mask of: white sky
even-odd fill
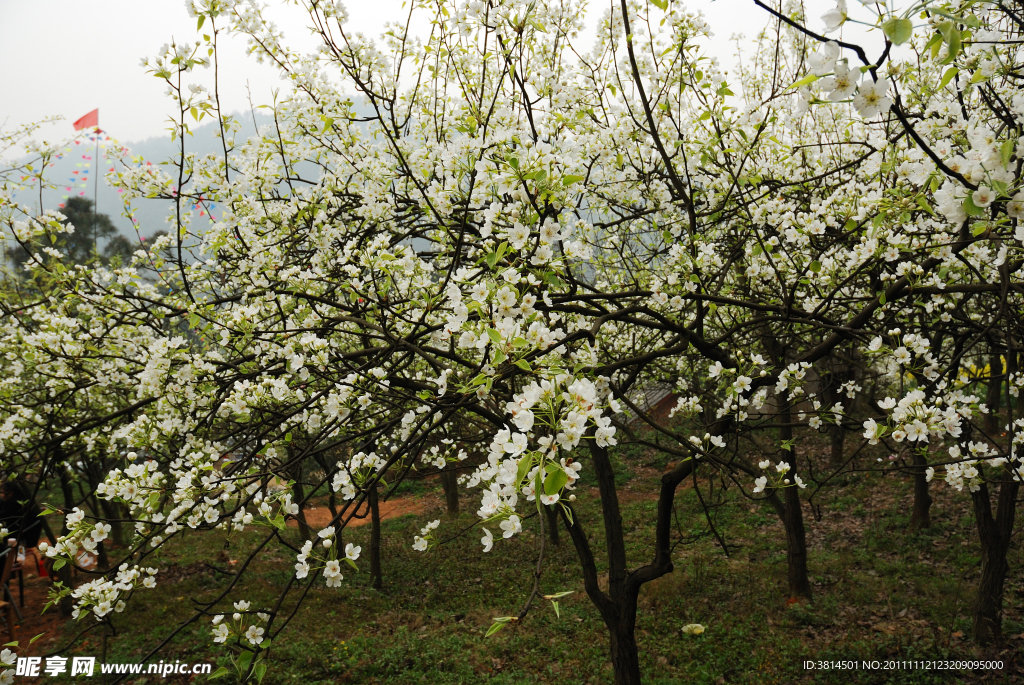
[[[165,42],[196,42],[196,21],[188,16],[183,0],[0,0],[0,128],[5,130],[52,115],[62,115],[65,121],[46,130],[41,137],[55,139],[72,134],[71,122],[98,107],[100,127],[114,137],[126,143],[162,134],[173,105],[164,93],[163,81],[145,72],[139,63],[142,57],[155,54]],[[270,101],[272,89],[282,86],[274,71],[246,55],[243,39],[221,36],[221,98],[225,111],[248,110],[247,82],[255,105]],[[737,32],[751,38],[765,25],[768,15],[750,0],[702,0],[686,4],[704,11],[714,32],[721,62],[728,67],[734,48],[728,37]],[[377,38],[385,22],[405,17],[402,0],[357,0],[347,3],[351,19],[347,28]],[[311,44],[301,7],[286,5],[279,0],[263,0],[271,6],[269,14],[284,31],[287,42],[296,47]],[[811,29],[822,30],[821,14],[833,5],[830,0],[806,0]],[[592,0],[590,16],[596,18],[609,0]]]

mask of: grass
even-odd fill
[[[712,518],[730,548],[727,557],[710,533],[692,486],[679,491],[677,528],[690,542],[675,548],[675,572],[644,587],[636,629],[644,681],[650,685],[742,683],[956,683],[982,679],[984,674],[944,671],[804,671],[804,659],[970,659],[982,654],[970,645],[969,604],[978,573],[979,555],[967,496],[935,486],[932,529],[908,532],[910,483],[892,478],[861,474],[815,496],[819,520],[806,508],[814,604],[787,606],[785,548],[782,527],[769,507],[726,492]],[[542,583],[543,592],[575,591],[561,601],[560,619],[546,601],[536,604],[524,623],[484,638],[493,617],[516,614],[529,594],[540,526],[537,516],[525,522],[523,536],[497,542],[491,554],[482,554],[476,529],[422,555],[411,550],[411,540],[425,521],[442,517],[442,538],[474,522],[475,501],[465,492],[459,520],[443,518],[436,480],[424,480],[408,489],[437,503],[433,512],[383,522],[385,590],[370,590],[366,560],[335,590],[318,581],[273,649],[265,683],[479,684],[572,684],[613,682],[605,628],[582,588],[576,555],[564,530],[561,547],[548,547]],[[226,586],[228,578],[207,568],[226,541],[231,558],[249,548],[258,536],[247,532],[230,539],[173,541],[161,555],[158,589],[139,593],[128,610],[114,618],[120,633],[108,643],[108,661],[134,661],[191,615],[191,600],[209,600]],[[633,567],[652,557],[654,499],[659,471],[645,466],[643,454],[617,453],[629,476],[622,498],[628,553]],[[231,599],[249,599],[255,608],[269,606],[290,577],[295,555],[273,546],[263,553]],[[208,618],[185,628],[160,657],[166,660],[223,661],[223,652],[212,641]],[[1003,632],[1009,637],[1024,633],[1019,539],[1011,553]],[[598,557],[603,558],[604,539],[596,490],[580,488],[577,508]],[[345,539],[367,548],[368,526],[346,532]],[[1023,683],[1019,665],[988,682]],[[67,655],[98,655],[98,642],[91,638]],[[683,635],[682,627],[693,622],[708,626],[703,636]],[[175,682],[173,677],[134,682]],[[1019,638],[1008,641],[1019,650],[1024,645]],[[286,532],[298,545],[297,530]],[[1012,649],[998,657],[1008,662]]]

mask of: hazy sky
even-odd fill
[[[62,115],[66,121],[49,129],[43,137],[52,139],[72,134],[71,122],[98,106],[101,128],[125,143],[161,134],[172,109],[162,81],[149,74],[139,65],[142,57],[155,54],[165,42],[196,42],[196,21],[188,16],[183,0],[0,0],[0,127],[7,129],[51,115]],[[227,112],[248,109],[246,83],[250,88],[255,105],[270,101],[272,89],[282,86],[274,71],[247,56],[243,39],[227,37],[221,43],[222,104]],[[688,3],[687,7],[703,9],[716,35],[715,43],[723,63],[729,65],[734,48],[728,37],[737,32],[752,38],[766,22],[767,15],[750,0],[706,0]],[[351,18],[348,28],[377,38],[385,22],[403,17],[402,0],[358,0],[347,3]],[[312,45],[301,7],[274,0],[264,0],[290,45]],[[819,30],[824,26],[818,17],[832,5],[831,0],[808,0],[811,27]],[[592,17],[597,17],[609,0],[595,0],[590,4]]]

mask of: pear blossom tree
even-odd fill
[[[409,7],[430,15],[430,34],[411,36],[412,15],[390,26],[380,42],[350,31],[342,2],[302,2],[321,46],[310,55],[293,51],[256,3],[198,0],[187,5],[199,21],[200,41],[166,46],[146,67],[170,86],[180,151],[172,172],[134,165],[128,151],[108,180],[130,201],[151,196],[171,201],[173,230],[123,267],[62,269],[58,260],[33,260],[62,288],[3,308],[9,377],[2,400],[4,464],[60,483],[69,463],[90,474],[90,513],[67,498],[64,532],[45,552],[64,566],[123,524],[131,538],[117,567],[54,597],[74,599],[76,618],[109,621],[131,597],[160,581],[148,561],[171,538],[209,539],[209,531],[261,531],[225,588],[197,603],[192,621],[208,620],[240,680],[264,678],[272,648],[315,583],[338,588],[363,551],[341,539],[362,504],[375,508],[420,463],[447,470],[464,460],[467,425],[487,453],[469,460],[460,484],[478,494],[482,554],[501,554],[501,542],[537,525],[537,567],[518,613],[496,619],[488,634],[525,620],[537,601],[557,602],[564,590],[543,584],[545,524],[557,515],[575,547],[585,590],[607,626],[616,683],[642,682],[635,626],[640,589],[673,569],[672,521],[678,485],[701,472],[774,509],[785,526],[790,598],[811,599],[801,491],[828,483],[796,449],[816,431],[858,428],[859,450],[882,441],[897,448],[895,468],[915,479],[915,511],[926,519],[929,480],[970,491],[984,561],[974,620],[979,642],[996,641],[1019,483],[1024,419],[1013,418],[1021,376],[1021,122],[1019,16],[999,5],[916,4],[905,12],[836,6],[819,34],[802,15],[756,1],[769,24],[751,63],[731,80],[704,51],[711,26],[674,3],[621,1],[603,14],[594,46],[580,46],[583,13],[567,1],[438,0]],[[240,34],[295,87],[272,106],[274,124],[244,142],[213,92],[189,84],[193,69],[217,66],[217,39],[225,30]],[[630,569],[610,448],[628,436],[625,409],[659,435],[651,445],[679,460],[662,478],[650,533],[654,557]],[[272,605],[256,606],[238,590],[253,560],[271,544],[291,551],[295,570]],[[341,499],[328,526],[296,543],[285,525],[322,486]],[[659,422],[632,399],[651,382],[673,384],[681,425]],[[57,215],[36,216],[4,198],[2,221],[15,237],[66,229]],[[881,28],[887,40],[880,56],[825,34],[858,20]],[[219,122],[223,152],[200,157],[186,149],[190,127],[208,116]],[[588,479],[600,488],[601,521],[586,520],[573,490]],[[604,590],[586,530],[604,528],[609,585]],[[432,520],[408,543],[425,554],[449,536]],[[208,201],[226,209],[210,228],[196,221],[189,208]],[[1004,399],[1006,437],[992,430],[993,398]],[[833,439],[832,472],[855,466]],[[370,572],[380,582],[379,526]],[[985,365],[985,398],[972,392]],[[887,397],[867,397],[867,379]]]

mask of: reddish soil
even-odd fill
[[[432,503],[423,498],[400,497],[378,503],[382,520],[408,514],[418,514],[424,512]],[[317,530],[327,527],[333,518],[330,509],[326,507],[315,507],[304,510],[307,523],[311,528]],[[364,504],[357,512],[356,516],[347,524],[347,528],[358,527],[370,523],[369,510],[368,504]],[[287,524],[292,527],[298,527],[298,521],[290,518]]]
[[[21,644],[22,649],[16,650],[21,654],[39,655],[51,652],[59,646],[57,642],[64,621],[56,607],[51,607],[45,614],[41,614],[48,600],[48,594],[53,582],[49,577],[39,577],[31,554],[26,561],[23,571],[24,591],[24,606],[22,606],[22,598],[18,588],[17,576],[13,573],[9,584],[16,604],[23,617],[16,628],[16,638]],[[12,640],[5,629],[1,629],[4,643]],[[42,635],[29,647],[29,639]],[[79,576],[75,583],[82,581]]]

